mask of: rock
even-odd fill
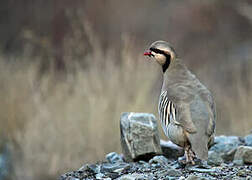
[[[90,171],[95,174],[96,174],[100,173],[100,169],[101,169],[100,165],[94,164],[90,165],[87,165],[86,169]]]
[[[166,169],[164,170],[163,170],[155,172],[155,177],[157,177],[159,179],[170,179],[168,180],[173,179],[179,179],[176,177],[181,177],[183,175],[181,171],[174,169]]]
[[[69,177],[65,180],[79,180],[81,179],[73,177]]]
[[[245,146],[247,136],[244,138],[240,138],[232,136],[221,136],[216,138],[216,142],[215,147],[210,150],[209,153],[208,164],[203,160],[195,160],[195,165],[180,166],[178,160],[167,159],[164,155],[157,155],[146,161],[141,160],[133,162],[124,162],[122,156],[114,152],[110,153],[106,155],[106,161],[98,163],[85,165],[78,170],[61,175],[60,180],[75,180],[84,179],[88,180],[95,179],[110,180],[114,179],[119,180],[154,180],[158,179],[171,180],[192,180],[215,179],[242,179],[251,180],[252,162],[252,146]],[[233,161],[226,164],[222,158],[226,156],[234,156]],[[232,149],[227,149],[228,146]],[[145,125],[147,123],[141,123]],[[240,165],[242,166],[235,166]]]
[[[204,168],[190,167],[192,168],[187,169],[192,172],[205,173],[212,173],[216,171],[215,169],[208,169]]]
[[[122,156],[116,153],[116,152],[112,152],[106,155],[106,157],[107,161],[111,163],[123,162],[123,160]]]
[[[182,176],[177,180],[184,180],[187,179],[183,176]]]
[[[140,160],[140,159],[145,160],[149,159],[155,155],[160,154],[162,153],[160,145],[160,141],[157,126],[157,122],[155,117],[153,114],[141,113],[123,113],[120,120],[121,140],[122,152],[123,152],[125,160],[127,161]]]
[[[163,154],[164,156],[169,159],[173,159],[177,160],[178,158],[179,157],[184,155],[184,151],[183,148],[180,147],[170,141],[168,141],[160,140],[161,150],[162,148]]]
[[[233,157],[237,147],[242,143],[239,138],[240,137],[234,136],[223,136],[223,135],[215,138],[215,143],[210,149],[211,151],[215,151],[216,153],[220,153],[220,154],[222,158],[225,162],[229,162],[233,161]]]
[[[244,163],[242,159],[236,159],[238,160],[234,159],[233,162],[235,165],[241,165],[239,166],[244,165]]]
[[[116,179],[117,180],[133,180],[142,179],[146,179],[144,175],[145,174],[134,173],[132,174],[130,174],[124,175]]]
[[[206,178],[204,177],[194,175],[190,175],[185,179],[188,180],[206,180]]]
[[[103,164],[102,164],[101,168],[101,172],[104,173],[109,172],[113,172],[117,173],[121,172],[126,169],[129,169],[130,167],[130,165],[126,163],[112,163],[114,164],[110,163],[105,163]]]
[[[11,152],[6,142],[4,141],[6,140],[0,139],[0,179],[8,179],[10,175],[10,172],[12,168],[12,164],[11,160],[12,160],[11,156]]]
[[[179,177],[183,175],[181,171],[179,170],[174,169],[171,169],[167,170],[166,174],[169,176],[174,177]]]
[[[169,162],[167,158],[161,155],[160,156],[156,156],[154,157],[150,160],[149,161],[150,164],[160,164],[162,166],[167,166]]]
[[[222,164],[224,162],[220,154],[214,151],[209,151],[208,154],[208,158],[207,163],[210,165],[218,166]]]
[[[99,173],[95,175],[96,179],[104,179],[105,175],[101,173]]]
[[[252,134],[248,135],[244,137],[245,141],[245,145],[250,146],[252,146]]]
[[[251,171],[246,171],[248,170],[240,169],[242,170],[238,170],[236,174],[236,175],[240,177],[245,177],[243,178],[247,177],[250,177],[251,180]]]
[[[239,146],[237,149],[237,150],[234,156],[234,164],[240,165],[247,164],[252,164],[252,147],[248,146]]]

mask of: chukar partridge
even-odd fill
[[[174,143],[184,148],[185,153],[186,163],[190,163],[194,164],[194,157],[205,161],[208,157],[208,148],[214,143],[214,137],[216,117],[215,104],[212,96],[209,90],[197,79],[195,75],[191,73],[183,63],[183,62],[177,55],[173,47],[168,42],[162,41],[157,41],[152,43],[148,51],[143,54],[147,56],[152,57],[161,65],[163,73],[163,83],[158,107],[161,124],[165,135]]]

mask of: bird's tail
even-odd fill
[[[191,145],[191,147],[194,153],[196,154],[197,158],[201,159],[202,160],[207,160],[208,158],[208,145],[209,137],[208,137],[205,135],[202,136],[202,135],[195,133],[197,134],[188,134],[188,139]]]

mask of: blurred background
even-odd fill
[[[119,127],[120,113],[129,111],[153,113],[157,116],[157,105],[162,81],[161,70],[158,64],[143,56],[143,52],[153,41],[163,39],[173,44],[179,56],[183,58],[185,63],[212,92],[216,100],[218,117],[217,124],[217,134],[234,135],[243,136],[251,131],[252,125],[252,2],[248,0],[214,0],[210,1],[202,0],[140,0],[136,1],[100,0],[0,0],[0,121],[1,125],[0,134],[0,179],[7,177],[11,179],[57,179],[60,174],[77,169],[84,164],[103,160],[106,153],[113,151],[121,153]],[[166,139],[163,134],[160,128],[161,137]]]

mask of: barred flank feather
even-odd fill
[[[160,120],[162,125],[165,132],[166,134],[168,126],[171,121],[175,121],[176,114],[176,110],[174,105],[171,100],[170,102],[167,97],[167,91],[165,91],[161,93],[159,103],[158,109],[159,111]]]

